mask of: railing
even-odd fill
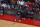
[[[39,12],[40,10],[39,8],[36,8],[31,7],[32,9],[33,10],[28,10],[31,8],[27,8],[25,9],[24,7],[23,12],[25,10],[26,11],[30,11],[34,10],[35,13],[31,14],[33,15],[33,19],[39,20],[40,19],[39,15],[40,16]],[[4,10],[4,14],[9,15],[16,16],[16,11],[18,10],[13,9],[9,9],[5,8]],[[37,9],[38,13],[36,13],[36,9]],[[0,7],[0,9],[1,9],[1,8]],[[0,11],[0,13],[1,13],[1,12]],[[29,15],[30,15],[30,14],[29,13]]]

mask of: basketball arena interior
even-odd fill
[[[40,27],[40,0],[0,0],[0,27]]]

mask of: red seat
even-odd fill
[[[28,9],[31,11],[32,9],[33,8]]]

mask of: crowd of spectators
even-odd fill
[[[28,18],[33,19],[33,15],[34,17],[36,13],[36,15],[39,14],[40,14],[40,0],[37,1],[37,0],[34,1],[36,2],[33,3],[29,1],[26,2],[22,0],[17,0],[19,1],[12,1],[9,3],[4,3],[6,2],[1,3],[0,1],[0,7],[6,9],[13,9],[17,11],[20,10],[21,11],[21,15],[22,19],[25,18],[23,19]],[[19,18],[20,20],[20,16],[19,14]],[[16,18],[17,18],[17,17],[16,16]]]

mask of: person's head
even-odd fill
[[[34,3],[33,4],[34,6]]]
[[[28,2],[29,4],[29,1]]]
[[[22,0],[22,1],[23,1],[24,0]]]
[[[5,4],[7,3],[2,3]]]
[[[37,3],[36,4],[37,6]]]

